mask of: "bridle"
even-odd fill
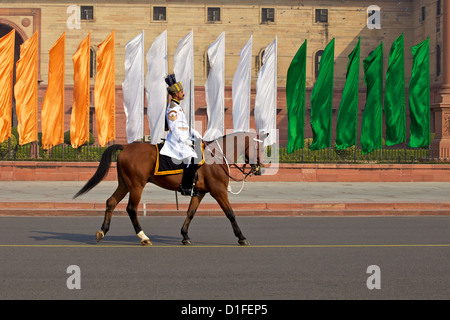
[[[259,157],[259,144],[263,142],[263,141],[257,138],[253,138],[254,143],[255,142],[254,146],[257,156],[257,162],[254,164],[250,164],[250,168],[247,172],[246,167],[247,163],[245,163],[241,166],[234,162],[229,160],[223,151],[222,146],[216,141],[208,143],[205,143],[205,149],[209,145],[215,142],[218,148],[214,148],[220,153],[218,155],[215,151],[213,155],[212,151],[211,154],[217,162],[224,170],[227,174],[230,179],[239,182],[244,182],[248,177],[253,175],[258,176],[262,175],[261,165]],[[230,174],[230,167],[234,167],[242,173],[242,179],[233,178]],[[249,161],[247,158],[244,160]]]

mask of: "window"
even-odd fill
[[[421,22],[425,21],[426,17],[426,13],[424,5],[422,8],[421,6],[421,20],[419,21],[423,21]]]
[[[90,78],[93,79],[95,77],[96,73],[96,53],[95,51],[91,46],[90,51]]]
[[[314,60],[315,72],[315,79],[317,79],[319,74],[319,70],[320,62],[321,57],[324,51],[322,50],[318,50],[320,51],[316,52]]]
[[[153,20],[156,21],[166,21],[166,7],[153,7]]]
[[[93,126],[95,119],[94,121],[95,113],[95,108],[90,107],[89,110],[89,139],[87,143],[88,144],[90,144],[90,139],[91,133],[95,132],[94,131],[94,127]]]
[[[262,8],[261,23],[265,23],[274,22],[274,8]]]
[[[207,49],[204,55],[205,66],[206,74],[206,78],[208,78],[211,68],[211,67],[208,54],[208,50]]]
[[[81,6],[80,8],[80,12],[81,16],[80,19],[83,20],[94,20],[94,10],[93,6]]]
[[[315,22],[318,23],[328,23],[328,9],[316,9],[315,12],[316,12],[315,17]]]
[[[441,0],[438,0],[437,3],[437,8],[436,15],[439,16],[441,15]]]
[[[207,8],[207,21],[210,22],[216,22],[220,21],[220,8],[214,7],[211,7]]]
[[[265,52],[265,48],[261,48],[259,52],[257,57],[256,58],[256,69],[259,71],[262,67],[264,63],[263,64],[263,60]]]

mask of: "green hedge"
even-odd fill
[[[318,150],[309,150],[312,143],[312,138],[305,139],[303,149],[297,150],[290,154],[287,153],[287,148],[279,148],[278,162],[281,163],[404,163],[427,162],[437,162],[430,155],[430,151],[428,148],[418,149],[410,149],[401,146],[386,148],[383,139],[383,149],[374,151],[369,154],[363,155],[361,149],[353,147],[343,150],[337,150],[333,148]],[[8,154],[8,140],[0,144],[0,160],[20,160],[24,161],[29,160],[34,161],[38,160],[47,161],[100,161],[102,154],[107,147],[93,146],[95,140],[91,133],[89,143],[75,149],[70,146],[70,131],[65,131],[64,138],[65,143],[54,147],[49,150],[43,150],[41,146],[41,135],[39,135],[39,158],[31,157],[32,152],[30,144],[22,146],[18,146],[18,138],[17,129],[13,127],[11,141],[11,152]],[[271,150],[270,147],[265,151],[270,155]]]
[[[14,150],[18,143],[17,138],[13,135],[12,134],[10,141],[12,142],[9,142],[9,139],[6,140],[0,144],[0,155],[7,155],[9,148],[11,148],[11,150]],[[9,143],[11,143],[11,146],[9,146]]]
[[[7,140],[0,144],[0,160],[24,160],[22,161],[30,160],[34,161],[38,160],[65,161],[99,161],[103,152],[107,147],[94,146],[95,140],[94,136],[90,132],[89,142],[77,148],[72,148],[70,144],[70,131],[66,131],[64,134],[64,143],[54,147],[49,150],[44,150],[42,147],[42,133],[38,133],[39,158],[31,157],[33,145],[31,143],[22,146],[18,145],[19,136],[16,127],[12,127],[11,146],[9,146],[9,141]]]
[[[287,148],[279,148],[279,162],[283,163],[353,163],[406,163],[431,161],[430,153],[428,148],[409,149],[398,145],[397,148],[385,148],[385,140],[383,139],[382,144],[383,148],[379,150],[376,150],[368,154],[362,154],[362,150],[353,146],[344,150],[336,150],[335,148],[331,148],[319,150],[310,150],[313,138],[307,138],[304,142],[304,148],[295,151],[290,154],[287,153]]]

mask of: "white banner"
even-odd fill
[[[276,131],[277,97],[277,36],[275,40],[265,49],[262,61],[263,64],[258,74],[256,85],[255,110],[254,109],[256,129],[260,134],[270,134],[264,141],[264,146],[268,146],[276,143]]]
[[[246,44],[239,53],[240,57],[239,63],[234,75],[232,85],[233,116],[233,124],[234,132],[248,132],[250,128],[250,104],[251,82],[252,47],[252,35]]]
[[[221,137],[224,135],[224,97],[225,53],[225,34],[223,31],[218,38],[208,47],[208,54],[210,69],[207,80],[205,84],[205,95],[207,106],[207,111],[208,121],[207,130],[203,138],[206,141],[211,141]]]
[[[174,71],[176,78],[176,80],[182,83],[185,95],[184,99],[180,104],[184,111],[188,122],[191,126],[192,129],[195,129],[195,110],[194,87],[194,66],[193,43],[193,30],[191,30],[185,37],[178,41],[178,45],[174,55]]]
[[[146,55],[147,67],[147,73],[145,81],[145,87],[147,103],[147,115],[151,137],[151,144],[157,144],[167,137],[167,133],[165,130],[165,118],[167,103],[167,86],[164,79],[168,72],[167,51],[167,31],[164,31],[155,39]]]
[[[128,42],[125,47],[125,78],[122,84],[124,110],[127,118],[126,127],[127,142],[131,143],[137,140],[143,139],[144,125],[143,127],[144,111],[144,30],[143,32]]]

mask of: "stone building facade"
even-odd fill
[[[204,87],[207,77],[208,64],[206,52],[209,45],[224,31],[226,36],[225,85],[225,128],[232,129],[232,102],[231,84],[239,59],[239,53],[251,35],[253,36],[252,71],[252,96],[254,99],[256,81],[264,49],[277,35],[278,45],[278,83],[277,126],[280,131],[280,146],[287,145],[287,120],[285,89],[287,71],[292,58],[306,38],[308,42],[307,53],[307,83],[305,137],[312,137],[309,121],[310,109],[310,94],[315,82],[321,51],[335,37],[335,59],[333,121],[334,133],[340,100],[345,81],[348,56],[361,37],[361,51],[359,121],[362,115],[365,102],[365,87],[362,60],[383,41],[384,45],[384,67],[386,72],[390,46],[397,37],[403,33],[405,37],[405,54],[406,84],[409,84],[412,62],[411,47],[430,37],[431,85],[431,101],[433,106],[439,106],[445,70],[444,39],[444,10],[447,0],[365,1],[348,0],[330,1],[326,0],[278,1],[239,1],[231,0],[209,1],[192,0],[186,1],[120,1],[107,1],[99,0],[94,2],[2,0],[0,8],[0,37],[13,28],[17,31],[17,48],[37,30],[39,34],[39,112],[48,82],[49,50],[62,33],[66,32],[66,75],[65,84],[66,124],[65,131],[69,130],[70,112],[73,101],[73,70],[72,57],[81,41],[91,30],[91,50],[94,58],[98,45],[115,29],[116,112],[116,142],[122,143],[126,141],[125,126],[126,121],[123,108],[121,83],[124,79],[124,59],[126,43],[145,29],[145,51],[149,49],[154,39],[163,31],[167,29],[169,73],[173,67],[173,57],[178,41],[192,29],[194,33],[194,52],[196,120],[201,122],[204,132],[207,120]],[[91,118],[94,117],[93,93],[95,80],[95,63],[92,63],[91,94]],[[439,109],[432,107],[432,132],[441,130],[434,125],[446,126],[434,118]],[[95,119],[91,119],[93,132],[96,137]],[[147,123],[145,123],[145,134],[150,134]],[[253,111],[250,126],[254,128]]]

